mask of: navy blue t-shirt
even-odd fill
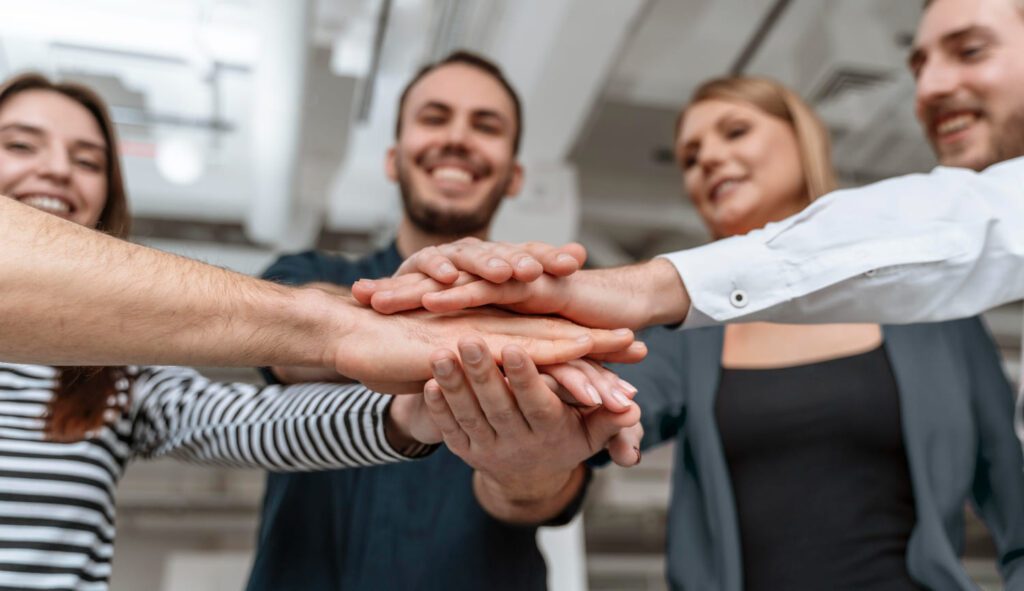
[[[525,591],[546,589],[546,567],[535,541],[536,528],[506,524],[491,517],[477,503],[472,488],[472,469],[443,446],[426,459],[393,465],[311,473],[268,473],[256,556],[248,585],[248,591],[326,590],[423,591],[496,590]],[[292,285],[318,281],[350,286],[356,279],[390,276],[402,262],[394,245],[355,261],[312,251],[280,258],[263,275],[268,279]],[[575,505],[555,522],[566,523],[576,509]]]

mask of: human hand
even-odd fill
[[[585,356],[610,354],[638,361],[647,353],[643,344],[634,342],[633,334],[629,329],[610,330],[588,329],[559,318],[522,316],[491,308],[486,308],[443,314],[421,311],[384,317],[366,308],[352,304],[353,311],[346,326],[339,327],[340,338],[324,364],[355,380],[372,386],[375,390],[392,393],[422,391],[422,384],[431,377],[430,354],[440,348],[455,348],[460,338],[468,336],[480,336],[491,350],[497,351],[509,344],[519,345],[537,364],[548,365],[565,362]]]
[[[470,236],[451,243],[424,248],[406,259],[396,272],[395,277],[415,272],[422,273],[442,283],[449,284],[457,280],[460,269],[497,284],[512,279],[531,282],[543,273],[559,276],[569,275],[581,268],[586,259],[586,251],[579,243],[572,243],[558,247],[539,242],[516,243],[486,242]]]
[[[384,314],[422,308],[437,312],[446,312],[493,304],[519,313],[560,315],[581,325],[602,328],[628,327],[634,329],[655,324],[668,324],[682,322],[690,306],[689,296],[674,266],[665,259],[655,259],[645,263],[612,269],[579,271],[568,276],[558,277],[545,273],[528,282],[512,279],[498,284],[464,272],[451,284],[443,283],[421,273],[416,273],[371,281],[357,281],[351,291],[356,300]]]
[[[536,367],[521,348],[514,346],[503,348],[502,355],[507,382],[479,338],[466,338],[459,341],[461,360],[446,349],[431,355],[435,378],[425,388],[424,400],[448,447],[478,471],[486,486],[500,489],[503,498],[517,502],[537,501],[557,496],[583,461],[599,451],[624,428],[639,425],[639,408],[630,402],[620,413],[603,406],[585,410],[564,403],[539,374]],[[617,459],[633,464],[637,458],[635,452]]]

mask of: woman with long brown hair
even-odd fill
[[[114,489],[129,460],[167,455],[218,465],[258,467],[273,470],[314,470],[395,462],[430,451],[413,436],[429,441],[440,440],[423,416],[407,413],[397,420],[389,396],[374,393],[359,385],[306,384],[288,387],[214,383],[187,368],[57,367],[0,363],[0,589],[106,589],[114,540]],[[85,86],[51,82],[41,75],[25,74],[10,80],[0,91],[0,193],[71,221],[126,238],[130,221],[113,128],[102,100]]]

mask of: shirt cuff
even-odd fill
[[[375,408],[374,417],[375,425],[374,432],[376,436],[378,445],[383,453],[394,462],[421,459],[429,456],[440,447],[440,444],[433,444],[417,443],[398,450],[391,445],[386,435],[386,425],[389,409],[394,397],[393,395],[375,393],[376,399],[371,403]]]
[[[660,255],[674,265],[690,297],[691,306],[681,328],[688,329],[720,324],[747,316],[787,300],[790,282],[786,268],[759,237],[747,235],[718,241],[697,248]]]

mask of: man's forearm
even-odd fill
[[[542,490],[525,494],[515,493],[478,471],[474,473],[473,484],[474,492],[479,503],[492,517],[508,523],[535,525],[543,524],[564,512],[581,493],[586,480],[586,467],[580,464],[553,488],[547,490],[543,489],[550,484],[550,479],[536,483]]]
[[[5,197],[0,197],[0,357],[7,361],[85,365],[119,364],[290,365],[325,365],[325,355],[345,321],[345,306],[334,305],[330,296],[316,290],[289,289],[170,254],[118,240],[34,210]]]
[[[568,307],[562,314],[584,325],[609,328],[624,327],[637,329],[660,324],[678,324],[684,320],[690,305],[689,295],[675,267],[665,259],[655,259],[647,262],[623,267],[578,272],[564,279],[572,284],[572,294]]]

